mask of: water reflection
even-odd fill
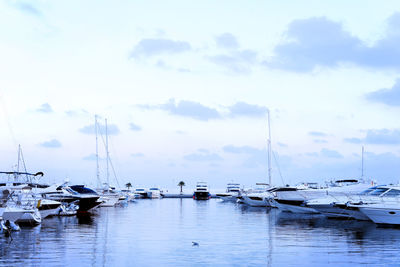
[[[97,215],[73,217],[56,217],[43,220],[42,225],[33,228],[24,226],[19,233],[14,233],[12,242],[3,236],[0,237],[0,265],[102,266],[131,266],[142,265],[181,266],[204,265],[208,266],[221,265],[251,265],[284,266],[292,264],[323,266],[329,263],[338,265],[361,264],[381,264],[381,258],[385,256],[385,263],[394,264],[398,262],[398,245],[400,241],[400,229],[377,228],[374,223],[345,220],[332,220],[316,215],[298,215],[280,212],[276,209],[249,207],[232,203],[223,203],[215,200],[203,201],[195,201],[191,199],[166,199],[162,200],[137,201],[125,207],[99,209]],[[192,241],[198,242],[200,247],[192,247]]]

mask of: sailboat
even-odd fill
[[[257,207],[271,207],[272,205],[270,200],[273,196],[271,192],[270,192],[272,180],[272,174],[271,161],[272,157],[271,138],[270,115],[269,109],[267,113],[268,117],[268,143],[267,147],[268,159],[268,184],[262,183],[257,183],[258,186],[264,186],[261,188],[259,187],[253,190],[246,194],[243,194],[241,198],[241,202],[250,206]]]
[[[111,187],[109,183],[109,166],[110,160],[108,146],[108,134],[107,119],[105,119],[105,134],[106,138],[105,142],[106,156],[106,176],[107,182],[102,184],[101,184],[99,168],[99,164],[98,141],[98,132],[99,132],[97,119],[97,115],[95,115],[95,124],[96,146],[96,172],[97,180],[100,186],[102,185],[102,187],[97,189],[97,191],[101,197],[99,200],[103,202],[99,207],[111,207],[116,205],[120,199],[120,195],[116,192],[115,193],[115,188]]]

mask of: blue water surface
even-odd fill
[[[89,217],[56,217],[44,219],[42,225],[35,227],[25,227],[19,232],[13,234],[13,240],[0,235],[0,265],[5,266],[169,266],[322,266],[331,264],[337,266],[362,265],[398,265],[400,261],[400,229],[390,228],[380,228],[370,222],[362,222],[347,220],[329,220],[321,216],[299,215],[283,213],[276,209],[252,208],[232,203],[225,203],[215,199],[207,201],[195,201],[191,199],[159,199],[154,200],[139,200],[124,206],[97,209],[96,214]],[[192,246],[192,241],[197,242],[200,246]]]

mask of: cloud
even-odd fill
[[[251,67],[257,63],[257,52],[250,50],[237,50],[226,54],[222,54],[211,56],[206,57],[209,61],[217,65],[222,67],[231,72],[238,74],[247,74],[251,72]]]
[[[361,144],[363,141],[362,139],[358,138],[344,138],[343,141],[347,143],[357,144]]]
[[[328,141],[323,139],[314,139],[313,142],[316,143],[322,144],[323,143],[328,143]]]
[[[268,110],[268,108],[261,106],[250,104],[243,102],[238,102],[230,106],[226,107],[226,112],[222,113],[215,109],[201,104],[197,102],[185,100],[177,101],[174,99],[170,99],[167,103],[163,104],[155,105],[136,105],[143,109],[153,110],[156,109],[167,111],[170,114],[179,116],[188,117],[199,120],[206,121],[213,119],[223,119],[241,117],[253,117],[253,118],[265,116]]]
[[[148,38],[150,39],[143,39],[134,47],[132,52],[130,56],[133,58],[151,57],[156,55],[167,54],[176,54],[184,52],[191,50],[191,46],[188,42],[182,41],[176,41],[168,39],[161,39],[163,38],[154,39]]]
[[[181,101],[177,101],[174,99],[170,99],[167,103],[158,105],[140,105],[139,107],[147,109],[158,109],[166,111],[170,114],[178,116],[189,117],[194,119],[203,121],[207,121],[211,119],[217,119],[221,117],[220,113],[215,109],[205,106],[197,102],[183,100]]]
[[[331,158],[335,158],[340,159],[338,158],[343,158],[343,155],[339,153],[339,152],[335,150],[331,150],[326,148],[322,148],[320,152],[313,152],[305,153],[305,155],[312,157],[322,157]]]
[[[211,153],[207,150],[201,149],[198,150],[199,153],[195,153],[189,154],[184,156],[184,159],[190,161],[197,161],[201,162],[208,161],[220,161],[224,159],[216,153]]]
[[[365,141],[365,143],[370,144],[400,144],[400,130],[399,130],[379,129],[381,130],[368,130],[366,134]]]
[[[391,106],[400,106],[400,79],[398,79],[395,83],[392,88],[381,89],[374,92],[369,93],[365,95],[366,99],[367,99],[372,102],[376,102],[385,104]]]
[[[80,116],[87,115],[90,113],[84,109],[80,109],[78,110],[71,110],[65,111],[65,114],[68,116],[72,117],[76,117]]]
[[[344,142],[356,144],[362,144],[360,143],[379,145],[396,145],[400,144],[400,130],[394,129],[393,130],[387,129],[370,129],[366,131],[365,137],[361,138],[354,137],[352,138],[346,138],[345,137]]]
[[[338,152],[339,151],[334,150],[326,149],[328,148],[323,148],[322,150],[321,148],[320,154],[321,156],[331,158],[343,158],[343,155]]]
[[[316,131],[310,131],[309,134],[310,136],[321,137],[326,137],[327,135],[327,134],[322,132]]]
[[[302,72],[313,70],[316,66],[336,67],[344,63],[348,63],[371,68],[385,68],[400,69],[400,49],[398,45],[400,38],[400,32],[398,29],[400,25],[400,13],[396,13],[388,19],[386,35],[372,45],[367,44],[360,39],[344,29],[341,23],[335,22],[323,17],[317,17],[295,20],[289,24],[286,34],[286,40],[275,47],[274,52],[275,56],[263,63],[269,67]]]
[[[228,145],[223,147],[223,151],[226,153],[239,154],[243,154],[247,156],[247,158],[243,163],[243,167],[252,168],[258,167],[261,166],[266,166],[267,160],[267,153],[266,149],[260,149],[248,146],[240,146]]]
[[[144,154],[142,153],[134,153],[130,155],[133,157],[144,157]]]
[[[130,130],[135,131],[140,131],[143,129],[141,127],[133,123],[131,123],[129,124]]]
[[[235,36],[230,33],[224,33],[214,38],[218,47],[230,49],[235,49],[239,47],[239,46],[238,42]]]
[[[18,1],[12,3],[13,6],[24,13],[31,15],[40,17],[42,14],[40,10],[36,7],[30,3],[26,2]]]
[[[42,143],[38,144],[42,147],[49,148],[58,148],[62,146],[60,142],[56,139],[51,139],[53,140],[46,141]]]
[[[79,129],[79,132],[86,134],[95,134],[95,125],[93,124],[82,127],[83,128]],[[107,131],[108,135],[118,135],[120,132],[118,127],[114,124],[108,124],[107,127]],[[106,129],[104,124],[98,123],[98,133],[100,134],[104,134],[106,133]]]
[[[245,116],[250,117],[261,117],[265,116],[268,110],[266,107],[255,105],[248,104],[244,102],[238,102],[228,108],[231,117]]]
[[[52,113],[53,111],[52,107],[47,103],[42,104],[36,111],[38,112],[47,113]]]

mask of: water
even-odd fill
[[[399,259],[400,229],[376,227],[374,223],[366,222],[329,220],[319,216],[302,216],[280,212],[276,209],[252,208],[231,203],[223,203],[213,199],[209,201],[194,201],[190,199],[163,199],[161,200],[139,200],[124,207],[102,208],[94,216],[81,218],[73,217],[56,217],[44,220],[41,226],[33,228],[23,228],[19,233],[13,233],[13,241],[0,235],[0,264],[10,266],[152,266],[253,266],[257,265],[278,266],[318,266],[332,264],[339,266],[374,264],[375,265],[398,265]],[[192,246],[192,241],[198,242],[200,246]]]

